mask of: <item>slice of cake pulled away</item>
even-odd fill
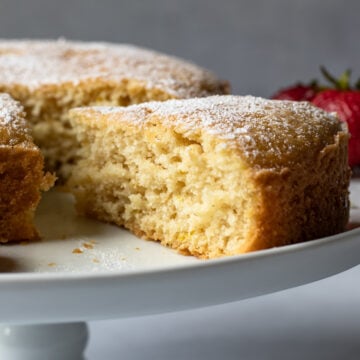
[[[53,184],[54,180],[53,176],[49,174],[44,174],[43,169],[44,162],[43,157],[38,147],[34,145],[28,126],[25,119],[25,114],[21,105],[6,94],[0,94],[0,242],[6,242],[14,240],[31,240],[37,238],[38,234],[33,224],[34,213],[41,196],[41,191],[45,191]]]
[[[343,231],[348,221],[349,211],[348,189],[350,174],[347,159],[348,132],[346,126],[333,116],[305,102],[275,101],[247,96],[214,96],[208,98],[154,102],[126,107],[93,107],[73,109],[69,115],[81,146],[80,159],[68,184],[75,195],[79,212],[94,218],[126,227],[139,236],[160,242],[181,252],[205,258],[212,258],[241,253],[319,238]]]

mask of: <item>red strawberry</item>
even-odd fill
[[[315,105],[329,112],[336,112],[340,119],[348,124],[349,130],[351,137],[349,143],[349,165],[353,167],[360,164],[360,80],[356,83],[354,87],[350,87],[350,70],[345,71],[338,79],[334,78],[325,68],[321,67],[321,71],[324,76],[331,84],[331,86],[326,86],[318,85],[315,81],[308,85],[304,85],[300,84],[281,90],[273,96],[273,99],[291,100],[298,101],[310,101]]]
[[[356,90],[341,90],[331,89],[323,91],[316,95],[312,102],[315,105],[329,112],[336,112],[340,119],[348,124],[349,131],[351,135],[349,142],[349,165],[354,166],[360,164],[360,91]]]
[[[317,87],[315,83],[311,83],[310,85],[304,85],[300,83],[293,86],[282,89],[278,92],[272,96],[272,99],[281,100],[304,101],[311,101],[315,96],[317,91]]]

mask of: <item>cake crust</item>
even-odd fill
[[[92,107],[71,110],[71,118],[82,146],[81,159],[69,183],[77,199],[77,206],[82,213],[129,228],[136,234],[193,255],[209,258],[235,254],[314,239],[343,231],[348,221],[349,211],[348,189],[350,172],[347,162],[348,130],[335,116],[306,103],[267,100],[251,97],[227,96],[216,96],[201,99],[173,100],[136,105],[125,108],[113,107]]]
[[[46,190],[53,184],[54,180],[53,175],[43,173],[43,157],[38,148],[34,145],[22,106],[6,94],[0,94],[0,242],[6,242],[16,240],[32,240],[37,238],[38,234],[33,224],[34,211],[37,205],[40,200],[41,192]]]
[[[212,73],[187,61],[150,50],[126,44],[121,44],[67,41],[60,39],[56,41],[50,40],[0,40],[0,84],[7,87],[20,86],[35,91],[53,86],[75,86],[88,81],[96,82],[117,83],[136,82],[138,86],[146,90],[156,90],[168,98],[187,98],[211,95],[210,94],[228,92],[228,83],[220,80]]]

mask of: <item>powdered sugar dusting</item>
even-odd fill
[[[179,59],[129,45],[118,45],[103,43],[92,43],[70,42],[64,40],[52,41],[10,41],[2,40],[0,44],[0,87],[4,87],[19,85],[35,90],[47,85],[68,83],[76,85],[83,81],[100,80],[107,82],[125,82],[129,80],[136,80],[143,84],[146,89],[157,89],[165,92],[176,98],[187,98],[197,96],[204,96],[219,93],[223,93],[226,87],[225,83],[220,81],[211,73],[192,64]]]
[[[12,99],[8,94],[0,94],[0,123],[4,125],[11,125],[11,126],[15,125],[18,121],[18,116],[23,110],[22,106],[17,102]]]
[[[343,131],[342,124],[333,114],[329,114],[307,102],[298,102],[270,100],[249,96],[212,96],[212,97],[183,100],[171,100],[164,102],[154,102],[131,106],[126,108],[112,107],[97,107],[78,109],[74,112],[78,112],[107,115],[111,120],[132,122],[142,126],[154,121],[160,121],[163,125],[174,128],[178,131],[190,135],[199,131],[211,134],[227,145],[240,150],[247,160],[257,165],[274,167],[288,165],[301,158],[302,153],[315,154],[322,150],[325,146],[334,143],[336,133]]]
[[[25,119],[25,116],[23,108],[20,103],[11,98],[8,94],[4,94],[0,93],[0,146],[6,145],[6,146],[10,145],[13,146],[22,142],[27,141],[25,142],[31,141],[29,128]]]

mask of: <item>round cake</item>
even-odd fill
[[[160,101],[164,100],[208,96],[214,94],[223,94],[228,92],[228,84],[220,80],[210,72],[188,62],[152,51],[128,45],[119,45],[104,43],[71,42],[62,40],[54,41],[13,41],[1,40],[0,45],[0,92],[6,92],[10,94],[23,105],[30,121],[35,143],[40,146],[49,169],[56,170],[59,177],[67,178],[71,165],[75,159],[77,146],[73,131],[67,117],[68,110],[74,107],[88,105],[119,105],[123,106],[154,100]]]

